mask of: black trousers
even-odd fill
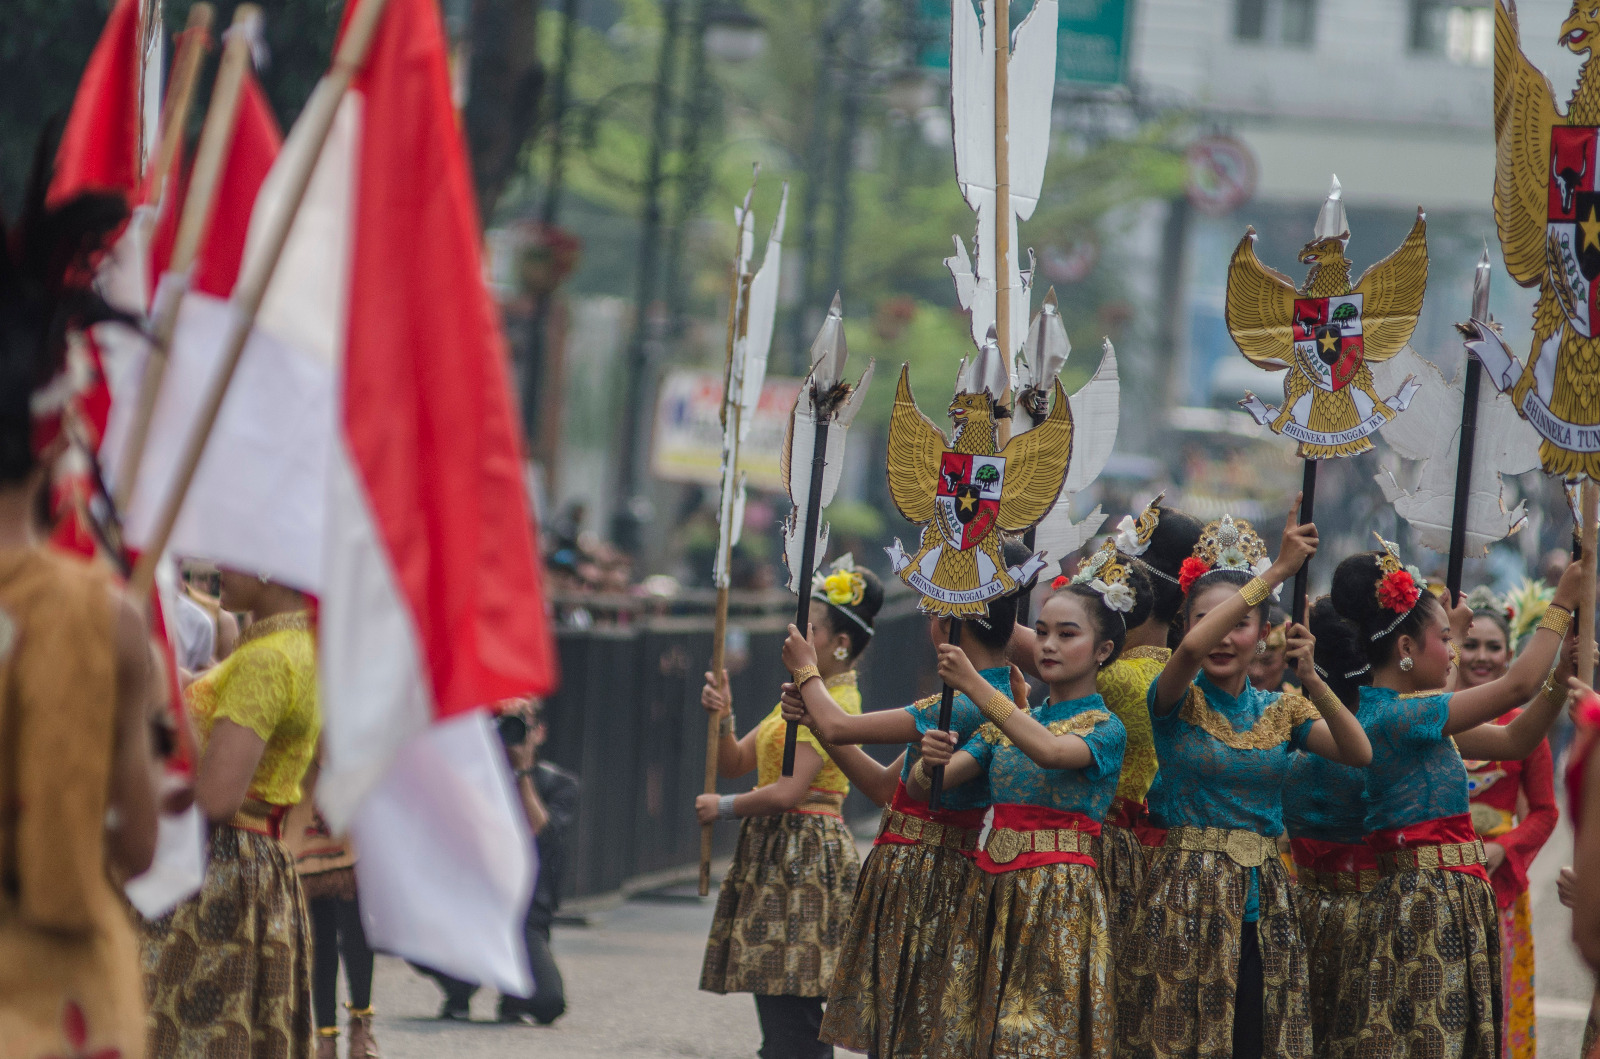
[[[337,978],[342,955],[351,1007],[359,1010],[370,1007],[374,957],[364,934],[357,900],[334,897],[321,897],[307,900],[313,940],[312,991],[313,1008],[317,1029],[337,1027]]]
[[[525,935],[531,972],[535,985],[534,995],[527,999],[504,995],[500,997],[499,1010],[502,1015],[528,1015],[541,1025],[551,1024],[565,1012],[564,984],[549,947],[550,924],[545,918],[530,916],[525,923]],[[418,965],[418,970],[434,978],[440,986],[450,1007],[465,1010],[479,986]]]
[[[1256,922],[1246,922],[1243,926],[1240,963],[1238,973],[1233,1030],[1232,1059],[1261,1059],[1263,1052],[1264,981],[1257,926]]]
[[[754,998],[764,1041],[758,1053],[761,1059],[833,1059],[833,1047],[818,1040],[823,1014],[824,997],[802,997],[758,994]]]

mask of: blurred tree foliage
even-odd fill
[[[959,232],[970,246],[975,221],[954,180],[946,81],[912,66],[914,4],[873,5],[871,18],[852,0],[747,0],[767,29],[766,53],[752,62],[707,62],[708,83],[677,85],[672,133],[666,156],[665,216],[679,224],[679,257],[664,262],[665,286],[683,303],[666,308],[699,325],[670,336],[669,358],[683,363],[719,361],[734,229],[731,212],[749,187],[752,162],[763,167],[755,198],[758,249],[774,217],[781,183],[790,183],[789,219],[784,241],[785,299],[772,361],[774,371],[792,370],[833,290],[825,287],[830,255],[842,262],[841,283],[852,351],[880,359],[880,373],[911,362],[914,382],[935,403],[972,345],[944,263]],[[637,226],[649,140],[649,113],[663,30],[660,5],[652,0],[621,0],[611,25],[582,24],[576,37],[571,109],[561,127],[567,146],[561,222],[584,238],[584,257],[571,286],[573,293],[630,295],[635,285]],[[1041,207],[1020,232],[1023,248],[1069,247],[1088,240],[1100,248],[1098,265],[1086,278],[1058,290],[1066,323],[1081,348],[1069,365],[1067,383],[1086,379],[1099,359],[1098,336],[1149,341],[1155,330],[1132,309],[1116,249],[1133,204],[1180,194],[1184,177],[1179,120],[1150,122],[1092,142],[1060,133],[1052,152]],[[547,178],[551,128],[546,126],[530,155],[530,165],[502,204],[503,216],[536,210]],[[869,394],[864,422],[886,423],[893,379],[883,378]],[[809,304],[797,305],[807,225],[814,233]],[[562,21],[547,5],[539,36],[551,65]],[[697,211],[677,210],[697,172],[708,185]],[[694,41],[680,33],[679,71],[692,64]],[[698,151],[682,150],[688,125],[698,127]],[[849,106],[857,111],[853,127],[845,128],[840,114]],[[1050,280],[1039,277],[1036,304]]]

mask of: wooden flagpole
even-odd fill
[[[157,560],[165,549],[265,295],[344,96],[367,55],[387,0],[359,0],[329,71],[317,85],[299,120],[307,123],[307,148],[287,172],[283,208],[264,238],[259,255],[246,260],[232,298],[229,328],[224,338],[221,361],[179,463],[177,474],[161,509],[156,530],[135,567],[129,586],[136,600],[148,599]]]
[[[723,413],[723,429],[731,445],[728,464],[723,470],[724,475],[736,476],[739,450],[742,407],[738,394],[734,392],[734,359],[737,336],[747,326],[748,292],[751,277],[743,274],[740,266],[742,252],[737,252],[730,290]],[[715,605],[711,670],[714,679],[719,680],[725,666],[729,587],[726,583],[719,583]],[[704,780],[704,793],[715,794],[718,773],[721,719],[714,716],[708,716]],[[703,824],[702,828],[698,888],[699,896],[708,896],[709,890],[714,824]],[[730,560],[732,527],[723,527],[719,537],[719,569],[726,571]]]
[[[131,501],[164,377],[187,279],[210,221],[221,175],[231,146],[244,79],[251,62],[251,43],[245,27],[261,18],[260,8],[243,3],[234,11],[233,30],[225,45],[196,154],[191,183],[183,205],[168,271],[176,278],[159,289],[152,329],[152,341],[139,386],[138,402],[117,473],[114,503],[119,512],[126,512]]]
[[[204,54],[209,47],[209,36],[214,18],[214,10],[209,3],[197,3],[189,9],[185,30],[180,35],[166,96],[162,108],[162,136],[148,174],[151,187],[158,194],[163,194],[162,186],[173,164],[186,127]]]
[[[1582,562],[1584,590],[1579,612],[1579,631],[1577,676],[1586,684],[1593,686],[1596,663],[1595,646],[1595,629],[1596,567],[1597,545],[1600,541],[1600,487],[1593,479],[1585,478],[1581,484],[1582,540]]]

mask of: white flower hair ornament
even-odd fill
[[[1140,557],[1149,549],[1154,532],[1159,522],[1160,514],[1159,506],[1164,498],[1164,491],[1155,497],[1140,514],[1137,519],[1130,515],[1125,515],[1118,524],[1116,533],[1113,539],[1116,549],[1127,555],[1134,557]]]
[[[1118,558],[1117,540],[1109,537],[1095,552],[1080,562],[1078,572],[1069,579],[1057,578],[1057,588],[1065,584],[1086,585],[1100,595],[1106,607],[1124,617],[1136,606],[1136,595],[1127,580],[1127,568]]]

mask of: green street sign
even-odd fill
[[[1124,83],[1126,76],[1133,0],[1058,0],[1057,80],[1088,85],[1110,86]],[[926,68],[949,70],[949,47],[950,21],[948,0],[919,0],[918,27],[918,64]],[[1013,30],[1033,7],[1033,0],[1012,0],[1011,23]]]

